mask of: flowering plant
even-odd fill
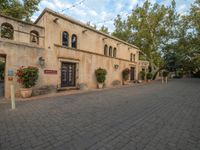
[[[122,76],[125,81],[127,81],[129,77],[130,72],[129,68],[127,68],[122,71]]]
[[[37,79],[38,81],[38,75],[39,77],[38,73],[39,71],[37,67],[33,67],[31,66],[27,67],[23,67],[23,66],[19,68],[16,73],[18,83],[22,84],[23,88],[30,88],[34,86],[35,86]]]

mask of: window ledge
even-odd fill
[[[34,43],[28,43],[16,41],[8,39],[0,38],[0,42],[3,42],[11,44],[20,45],[21,45],[34,48],[43,49],[44,49],[44,48]]]

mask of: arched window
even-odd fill
[[[130,57],[130,61],[134,60],[133,59],[133,54],[131,52]]]
[[[13,33],[14,35],[14,30],[12,25],[8,23],[3,23],[1,26],[1,38],[12,39],[14,38]]]
[[[67,33],[66,31],[62,33],[62,44],[63,46],[67,46],[68,48],[69,44],[69,36],[68,31]]]
[[[30,42],[33,43],[39,44],[39,33],[37,31],[33,30],[30,32]]]
[[[108,46],[106,44],[104,47],[104,55],[107,56],[108,56]]]
[[[114,47],[113,53],[113,57],[116,58],[117,53],[117,49],[115,48]]]
[[[109,50],[109,56],[112,57],[112,47],[110,45]]]
[[[130,57],[130,61],[135,61],[135,54],[132,54],[131,52]]]
[[[71,40],[71,47],[73,48],[77,48],[77,36],[74,34],[73,33]]]
[[[135,54],[133,54],[133,60],[131,60],[135,62]]]

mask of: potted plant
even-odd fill
[[[124,85],[129,84],[127,82],[129,78],[130,70],[131,69],[127,68],[122,71],[123,83]]]
[[[105,69],[99,68],[96,70],[95,69],[95,73],[98,84],[97,84],[99,89],[102,89],[105,81],[106,79],[107,71]]]
[[[145,79],[145,75],[146,75],[145,71],[141,71],[140,73],[140,77],[143,82]]]
[[[148,72],[146,76],[147,80],[147,82],[151,82],[149,81],[151,80],[153,75],[152,74],[151,72]]]
[[[23,98],[26,98],[31,97],[32,93],[32,87],[35,86],[37,79],[38,81],[38,75],[39,77],[38,73],[39,71],[37,67],[33,67],[29,66],[30,67],[23,67],[23,66],[18,69],[16,74],[18,83],[20,83],[22,86],[22,88],[20,88],[20,93]]]

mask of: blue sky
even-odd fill
[[[109,31],[113,31],[114,28],[113,23],[113,19],[117,16],[115,15],[120,14],[124,19],[128,13],[138,5],[142,5],[143,4],[145,0],[84,0],[41,0],[39,7],[40,11],[36,12],[32,18],[34,20],[35,20],[45,7],[49,8],[57,12],[59,12],[66,15],[71,17],[84,23],[89,22],[92,24],[96,24],[98,28],[104,25],[109,28]],[[195,1],[193,0],[176,0],[177,6],[177,10],[180,14],[184,14],[188,12],[190,5]],[[171,3],[171,0],[148,0],[153,3],[157,2],[158,3],[168,5]],[[84,2],[78,5],[77,4],[82,1],[84,1]],[[76,6],[77,7],[72,7],[75,3]],[[65,9],[67,10],[63,11],[61,11]],[[66,8],[70,8],[71,9],[66,9]]]

